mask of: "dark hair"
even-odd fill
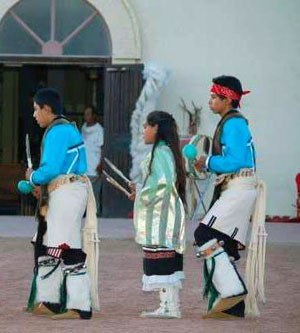
[[[88,109],[92,110],[91,111],[91,114],[94,120],[95,121],[99,123],[99,120],[100,116],[96,109],[93,105],[89,105],[85,107],[84,112]]]
[[[149,166],[149,174],[151,173],[151,169],[152,163],[154,156],[154,152],[158,144],[158,142],[162,140],[166,142],[173,154],[175,162],[176,173],[177,177],[176,182],[176,187],[179,195],[185,206],[186,202],[186,190],[185,192],[186,184],[186,174],[184,165],[184,161],[181,153],[178,133],[177,126],[176,122],[172,115],[166,112],[162,111],[152,111],[147,117],[147,123],[151,126],[158,125],[158,129],[156,135],[155,141],[152,150],[151,158]]]
[[[37,104],[42,108],[45,106],[43,105],[47,105],[52,108],[51,109],[52,113],[56,115],[61,115],[63,111],[60,94],[59,93],[56,89],[50,88],[42,88],[44,89],[39,89],[34,96],[34,100],[36,104]]]
[[[215,84],[221,85],[231,89],[232,90],[239,94],[242,94],[243,91],[242,86],[240,80],[235,77],[223,75],[215,78],[213,78],[212,82]],[[237,108],[239,105],[239,101],[235,100],[232,100],[232,104],[231,102],[233,108]],[[218,95],[220,99],[225,99],[225,97],[223,96]]]
[[[92,113],[92,114],[97,116],[98,114],[95,107],[93,105],[89,105],[85,107],[85,110],[90,109],[91,109]]]

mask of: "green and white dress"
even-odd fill
[[[175,285],[181,287],[181,280],[184,279],[183,266],[183,253],[185,249],[185,216],[184,207],[176,188],[176,171],[174,158],[171,150],[164,141],[160,141],[155,149],[150,174],[149,167],[151,157],[150,153],[141,165],[143,178],[143,184],[137,194],[134,207],[134,224],[136,232],[136,243],[143,245],[144,257],[144,263],[143,290],[148,291],[163,288],[167,285]]]

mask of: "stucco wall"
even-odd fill
[[[160,107],[175,113],[181,127],[182,133],[186,131],[187,119],[183,120],[183,115],[178,106],[181,95],[188,103],[192,100],[204,106],[202,131],[211,134],[218,120],[216,116],[212,115],[207,106],[211,78],[221,74],[230,74],[238,76],[246,89],[253,90],[250,95],[245,96],[242,104],[245,115],[249,118],[257,149],[259,174],[268,183],[268,200],[267,213],[295,215],[295,209],[292,205],[295,199],[295,174],[300,171],[300,92],[299,88],[300,78],[300,22],[299,18],[300,1],[296,0],[241,0],[165,0],[161,1],[151,0],[130,0],[137,15],[140,26],[142,39],[142,61],[156,61],[170,67],[173,72],[173,77],[161,96]]]

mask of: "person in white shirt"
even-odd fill
[[[104,132],[103,128],[97,121],[97,115],[95,111],[94,107],[90,106],[85,109],[84,114],[84,123],[81,130],[86,149],[87,161],[87,174],[90,179],[93,186],[94,194],[96,199],[97,209],[97,214],[99,217],[101,210],[101,202],[100,198],[101,188],[101,176],[103,168],[103,156],[102,152],[104,141]]]

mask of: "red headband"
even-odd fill
[[[211,92],[215,93],[222,96],[227,97],[233,100],[238,100],[239,102],[242,96],[243,95],[245,95],[251,92],[249,91],[244,91],[240,94],[229,88],[221,85],[216,84],[212,84],[214,85],[211,88]]]

